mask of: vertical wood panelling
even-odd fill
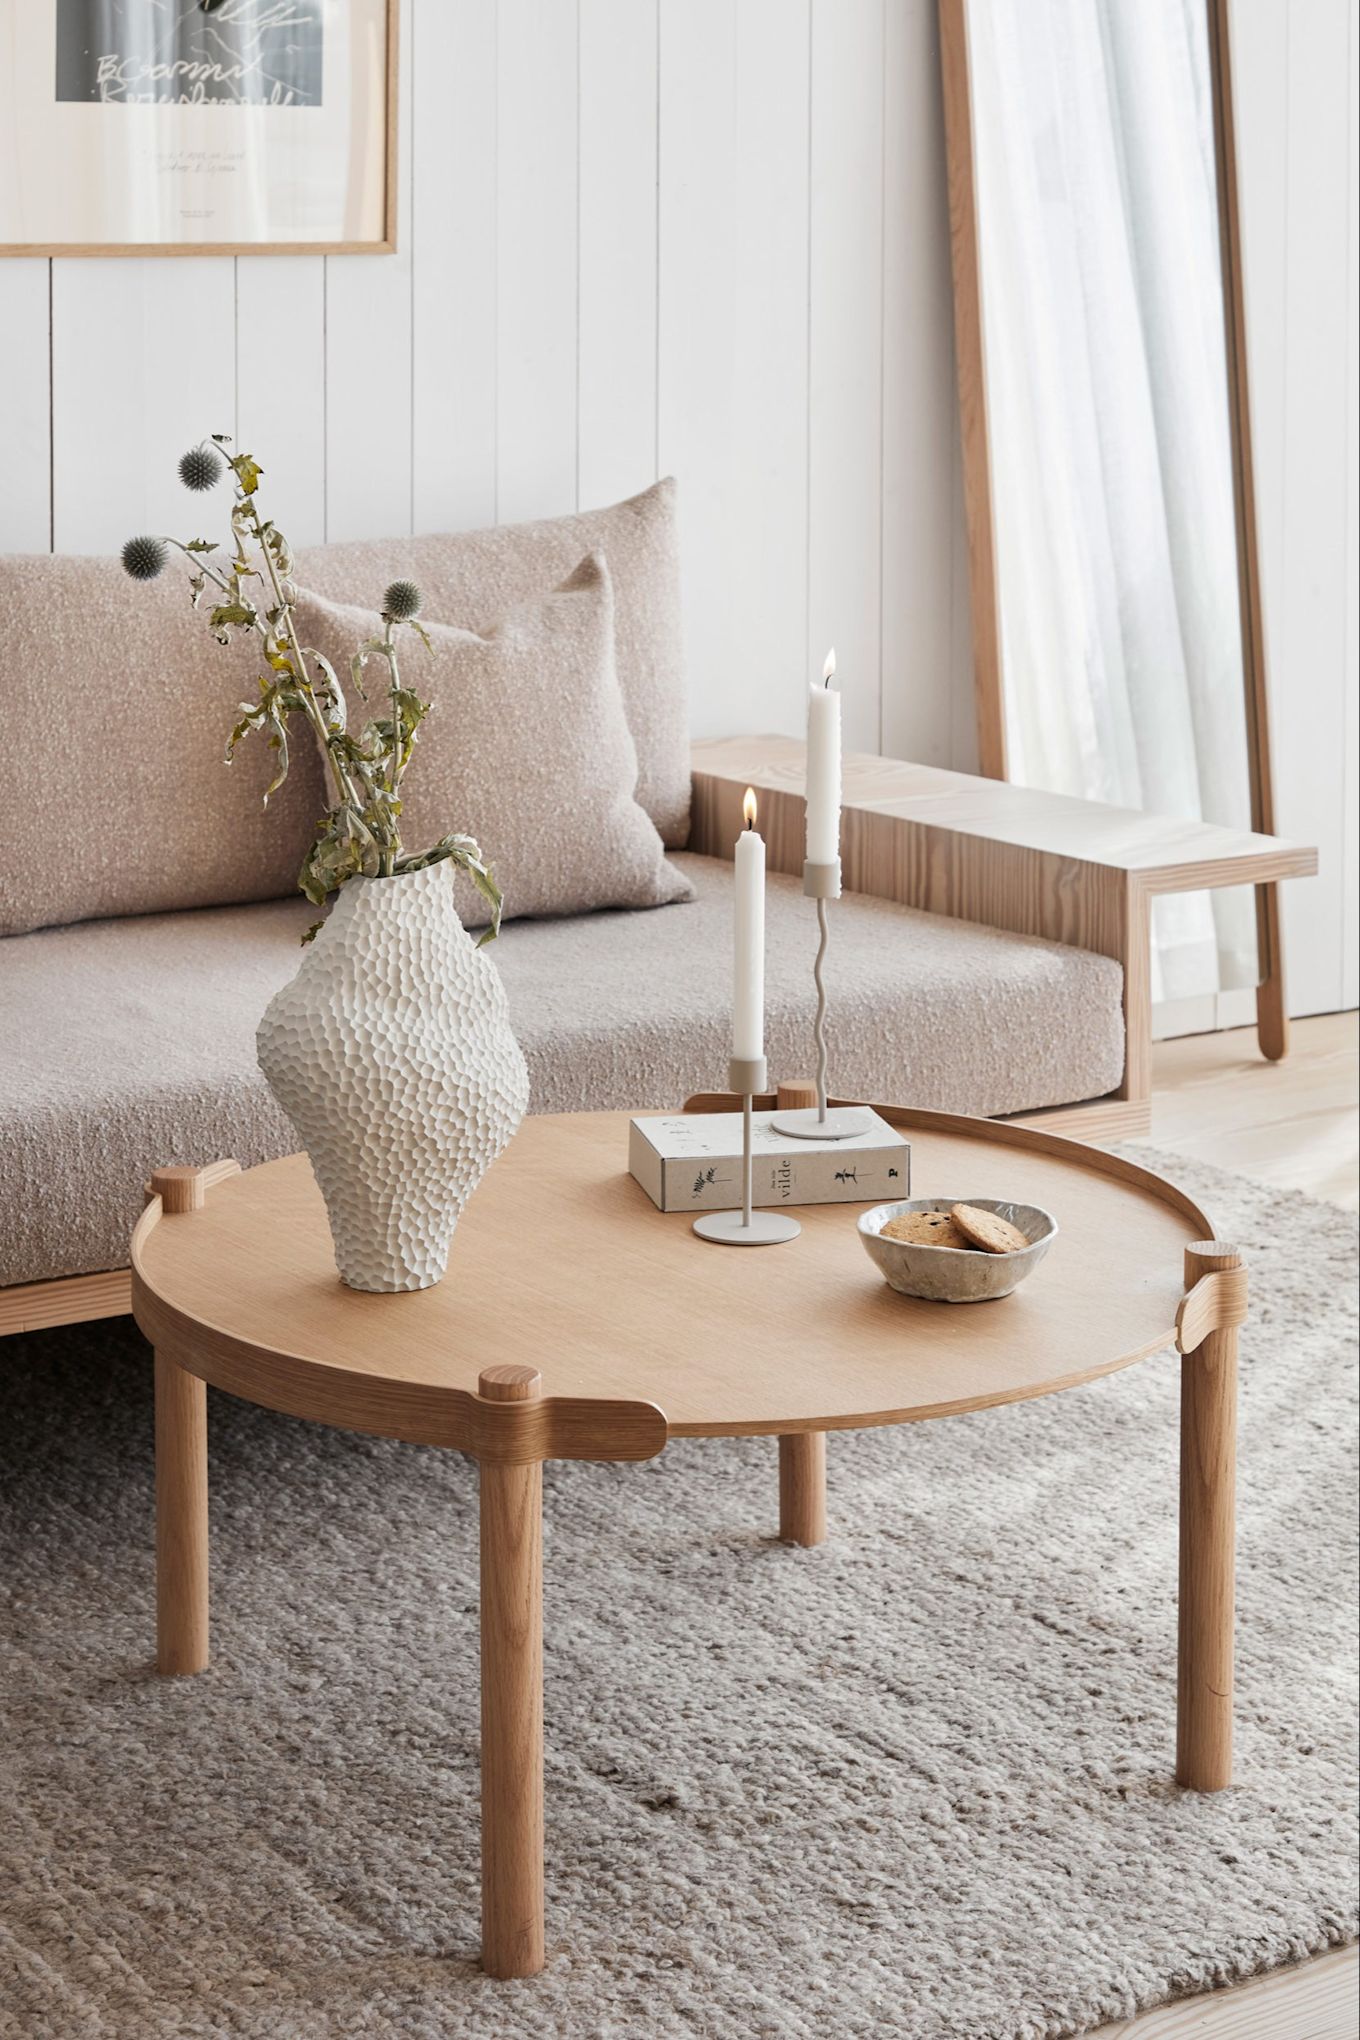
[[[52,303],[52,442],[54,475],[53,533],[55,550],[74,553],[114,551],[134,529],[188,536],[188,528],[209,513],[185,493],[175,472],[181,453],[213,431],[235,429],[235,286],[233,262],[222,258],[129,259],[75,259],[54,261]]]
[[[484,0],[407,0],[415,21],[417,62],[412,87],[419,160],[413,187],[413,524],[416,531],[475,528],[496,522],[497,324],[496,140],[497,11]]]
[[[955,409],[940,400],[953,378],[953,322],[936,0],[887,0],[885,51],[883,278],[884,301],[882,611],[882,746],[887,753],[945,767],[954,764],[954,567],[953,468],[958,430]]]
[[[731,664],[734,550],[739,541],[728,514],[732,461],[733,373],[730,316],[734,287],[735,241],[731,202],[735,163],[736,81],[735,17],[730,0],[661,0],[658,237],[658,467],[679,476],[685,627],[693,728],[700,733],[731,733],[743,683]]]
[[[497,93],[498,514],[502,522],[558,514],[577,507],[577,328],[578,24],[576,0],[500,0]]]
[[[320,543],[326,536],[326,318],[325,257],[239,257],[235,261],[236,437],[240,449],[254,453],[266,471],[261,495],[268,512],[295,547]],[[320,374],[295,374],[295,362],[317,362]]]
[[[883,200],[884,0],[813,0],[811,48],[810,343],[809,464],[809,643],[814,649],[835,642],[845,698],[844,718],[846,747],[877,751],[880,741],[881,480],[883,395]]]
[[[578,494],[581,507],[599,506],[637,492],[656,478],[657,250],[657,12],[652,0],[580,0]]]
[[[807,457],[808,371],[809,0],[737,0],[734,57],[735,132],[731,205],[734,253],[731,304],[732,397],[730,462],[725,510],[732,584],[723,665],[730,681],[726,718],[731,729],[802,732],[811,659],[805,605],[794,597],[804,584],[808,540]]]
[[[326,539],[406,534],[412,527],[412,204],[414,157],[413,61],[421,25],[417,8],[409,3],[402,13],[399,64],[398,248],[391,256],[337,255],[325,259]]]
[[[0,261],[0,357],[5,395],[0,400],[0,552],[40,552],[49,549],[51,535],[50,466],[49,311],[50,264],[40,257]]]

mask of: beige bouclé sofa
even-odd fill
[[[184,786],[147,756],[147,720],[135,677],[146,620],[113,578],[113,562],[0,561],[0,592],[22,648],[6,685],[41,689],[30,662],[100,675],[99,755],[82,768],[60,840],[43,837],[41,856],[61,860],[78,884],[24,924],[24,850],[8,846],[0,870],[0,992],[0,1330],[126,1309],[125,1245],[153,1167],[233,1156],[246,1166],[293,1150],[297,1141],[254,1064],[254,1025],[272,993],[297,968],[299,935],[314,916],[258,842],[307,818],[308,788],[297,790],[297,813],[258,815],[252,786],[246,865],[227,882],[240,816],[216,809],[218,781]],[[731,850],[743,783],[757,783],[772,864],[768,899],[767,1048],[774,1077],[805,1078],[811,1063],[813,909],[797,879],[801,818],[800,751],[786,739],[688,745],[681,662],[674,487],[663,484],[612,510],[499,532],[319,549],[299,559],[298,579],[339,595],[370,561],[423,579],[454,560],[457,574],[489,576],[489,590],[467,582],[464,620],[479,627],[509,586],[547,585],[592,546],[605,553],[620,589],[620,677],[642,675],[633,709],[642,799],[693,887],[693,900],[651,909],[508,922],[493,949],[532,1076],[532,1110],[669,1107],[725,1081],[729,1031]],[[883,772],[921,770],[849,758],[844,839],[847,893],[834,910],[830,1026],[836,1092],[987,1115],[1016,1115],[1116,1097],[1127,1086],[1124,958],[1111,942],[1053,941],[1052,888],[1034,877],[1034,853],[966,821],[953,825],[954,845],[884,797]],[[219,757],[240,677],[182,678],[208,674],[169,606],[154,613],[189,726],[183,740]],[[137,808],[131,857],[101,838],[101,815],[114,797]],[[54,678],[45,726],[49,743],[77,743],[79,718]],[[67,586],[90,589],[96,616],[62,613]],[[157,856],[156,844],[188,842],[186,857]],[[970,864],[969,844],[985,849],[986,869]]]

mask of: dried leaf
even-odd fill
[[[244,454],[233,457],[230,463],[236,475],[243,494],[247,497],[253,496],[257,490],[263,471],[251,455]]]
[[[396,868],[399,872],[418,870],[446,860],[465,871],[478,891],[491,907],[491,921],[476,943],[479,948],[496,939],[499,933],[503,907],[503,896],[475,840],[465,835],[451,835],[442,839],[428,851],[397,859]]]
[[[237,601],[218,605],[209,612],[209,626],[221,633],[227,626],[253,627],[257,619],[257,613],[252,605]]]

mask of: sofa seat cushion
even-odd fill
[[[299,900],[83,924],[9,939],[0,953],[0,1028],[8,1048],[0,1072],[0,1285],[122,1266],[147,1175],[154,1166],[234,1157],[246,1166],[293,1151],[298,1141],[254,1065],[254,1027],[269,997],[298,967],[298,938],[313,912]],[[1123,1063],[1120,968],[1106,958],[850,896],[835,907],[829,981],[833,1086],[843,1093],[980,1114],[1014,1112],[1101,1095],[1118,1085]],[[532,1080],[532,1109],[673,1108],[691,1091],[725,1085],[729,1044],[731,866],[686,854],[675,859],[696,888],[693,901],[655,909],[513,923],[488,953],[500,966]],[[814,912],[796,880],[772,876],[768,893],[767,1048],[773,1073],[800,1078],[810,1073]]]

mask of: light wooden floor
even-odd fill
[[[1155,1144],[1287,1188],[1297,1188],[1355,1209],[1360,1201],[1360,1027],[1355,1012],[1294,1022],[1291,1054],[1281,1065],[1262,1062],[1250,1029],[1158,1043],[1153,1058],[1154,1105],[1151,1139]],[[1089,2040],[1356,2040],[1360,2032],[1360,1956],[1354,1946],[1233,1989],[1183,2001],[1102,2029]]]
[[[1275,1065],[1260,1058],[1253,1029],[1192,1036],[1154,1044],[1152,1143],[1288,1188],[1298,1188],[1355,1210],[1360,1199],[1360,1015],[1350,1011],[1292,1022],[1291,1053]]]
[[[1360,1974],[1355,1947],[1316,1958],[1291,1969],[1277,1971],[1257,1982],[1169,2005],[1086,2036],[1088,2040],[1355,2040],[1360,2024],[1357,2008],[1357,1987]]]

